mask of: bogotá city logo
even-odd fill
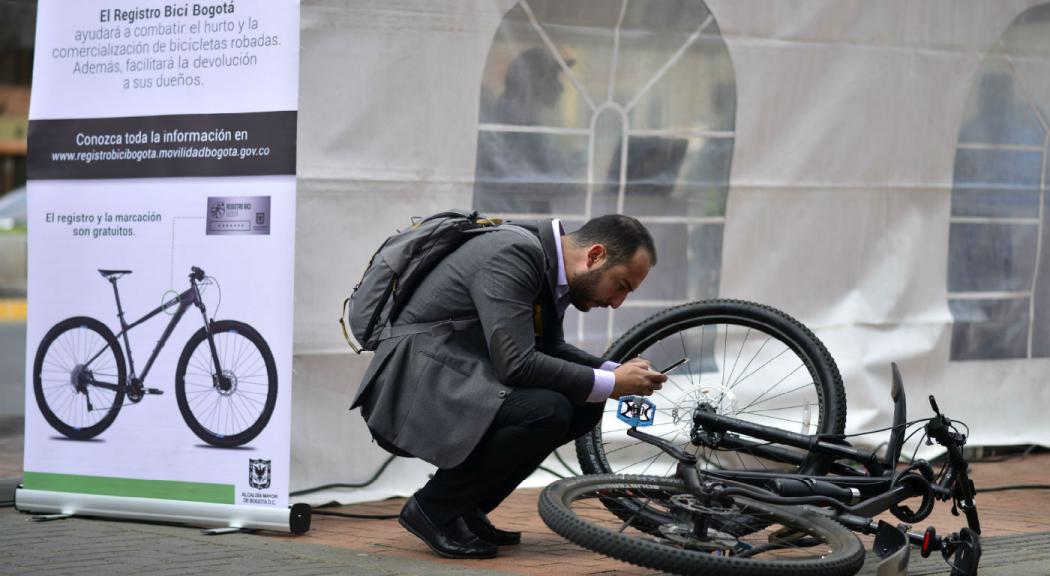
[[[211,209],[211,213],[212,217],[217,219],[221,218],[225,215],[226,211],[226,207],[224,202],[216,202]]]
[[[255,459],[250,459],[249,464],[249,482],[250,486],[256,489],[262,489],[269,488],[271,484],[271,460]]]

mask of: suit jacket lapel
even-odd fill
[[[541,293],[538,301],[534,303],[534,327],[539,345],[548,340],[557,341],[563,340],[563,335],[561,323],[558,317],[555,299],[558,275],[557,248],[556,242],[560,241],[555,237],[551,219],[545,219],[536,221],[516,222],[514,223],[539,236],[547,266],[546,274],[547,284],[547,289]]]
[[[540,239],[545,255],[547,263],[547,277],[552,299],[556,298],[558,276],[557,247],[556,243],[561,239],[555,237],[552,224],[552,220],[548,219],[538,220],[538,230]]]

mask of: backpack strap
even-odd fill
[[[440,330],[437,329],[447,326],[454,331],[462,331],[469,328],[479,321],[477,316],[456,320],[450,319],[431,322],[388,326],[381,332],[379,339],[381,340],[415,334],[425,333],[429,332],[436,335]]]

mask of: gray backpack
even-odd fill
[[[425,331],[430,325],[410,325],[395,333],[391,326],[415,290],[430,271],[446,256],[476,234],[499,229],[503,221],[482,216],[476,212],[454,209],[421,219],[414,219],[411,227],[388,237],[373,255],[360,281],[343,304],[343,312],[340,321],[346,341],[355,352],[374,351],[381,340],[394,335]],[[351,332],[359,345],[355,345],[347,331],[347,320]]]

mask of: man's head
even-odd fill
[[[582,312],[596,306],[617,308],[622,304],[628,294],[638,288],[657,261],[656,252],[651,235],[637,219],[628,216],[612,214],[594,218],[567,236],[563,248],[571,303]]]

